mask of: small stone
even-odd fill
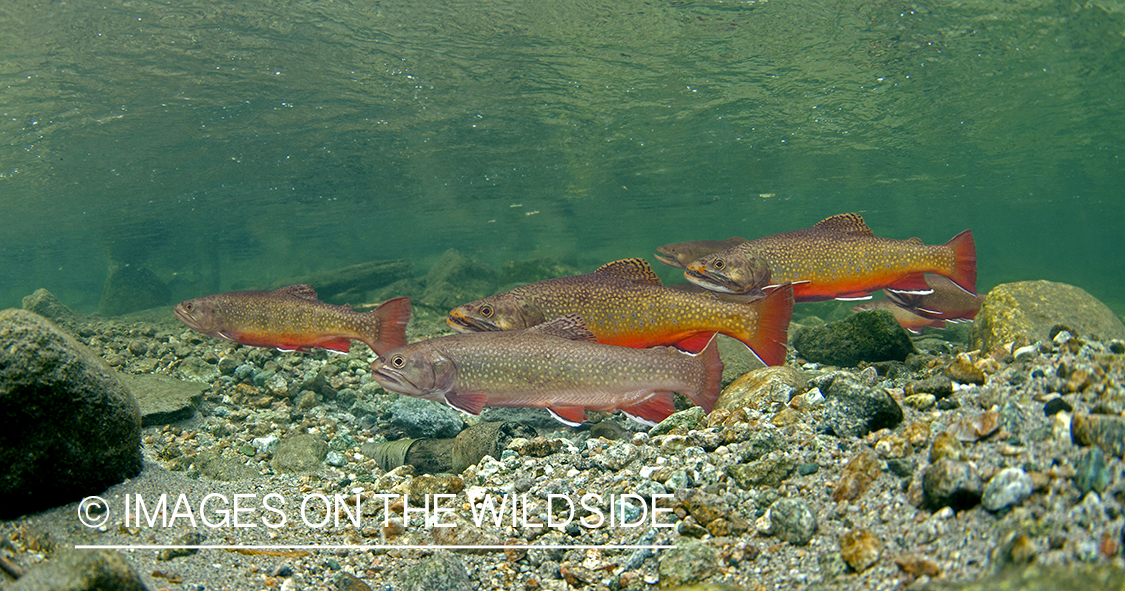
[[[880,439],[875,446],[875,451],[880,457],[890,459],[897,459],[913,453],[911,446],[903,436],[893,433]]]
[[[916,466],[912,461],[905,459],[893,459],[887,461],[887,468],[889,472],[901,478],[907,478],[913,475]]]
[[[598,465],[608,470],[615,471],[620,470],[638,458],[640,455],[638,448],[631,443],[619,443],[612,446],[594,458],[594,462]]]
[[[813,474],[818,472],[820,468],[817,463],[807,462],[803,462],[798,464],[797,469],[798,474],[802,476],[809,475]]]
[[[1066,402],[1066,400],[1061,397],[1055,397],[1048,401],[1044,406],[1044,414],[1049,417],[1061,412],[1065,412],[1069,413],[1073,410],[1070,404]]]
[[[1090,491],[1094,491],[1100,494],[1104,492],[1110,483],[1110,475],[1104,452],[1099,446],[1093,446],[1079,457],[1076,467],[1076,472],[1073,478],[1076,488],[1084,495]]]
[[[727,467],[727,471],[744,490],[752,490],[760,486],[775,488],[780,485],[782,481],[789,477],[796,468],[798,463],[794,458],[786,457],[769,457],[746,464],[738,464]]]
[[[927,411],[931,409],[936,405],[937,399],[933,394],[925,393],[920,394],[915,394],[904,397],[904,404],[919,411]]]
[[[843,468],[840,479],[837,483],[833,495],[833,501],[840,502],[846,500],[853,500],[859,497],[878,476],[881,472],[880,461],[874,452],[868,448],[862,446]]]
[[[299,434],[280,441],[276,449],[271,463],[275,471],[282,473],[290,473],[314,471],[319,470],[328,452],[328,446],[326,442],[310,434]]]
[[[691,431],[699,426],[705,415],[705,413],[702,407],[694,406],[686,410],[674,413],[649,430],[649,435],[654,436],[668,434],[673,434],[686,435]]]
[[[903,412],[897,402],[882,388],[867,386],[850,374],[841,372],[836,374],[825,391],[826,399],[826,408],[825,417],[832,432],[841,437],[861,437],[871,432],[886,428],[893,429],[903,420]]]
[[[984,489],[981,504],[985,509],[994,512],[1021,504],[1031,496],[1034,487],[1031,477],[1019,468],[1005,468],[992,477]]]
[[[908,382],[904,388],[904,392],[907,396],[925,394],[929,394],[935,399],[940,398],[944,398],[952,394],[953,388],[951,379],[945,375],[937,375],[932,377],[917,381]]]
[[[761,368],[745,373],[724,389],[715,405],[715,409],[734,411],[745,408],[767,410],[776,405],[783,405],[788,403],[792,392],[803,387],[805,381],[797,370],[788,366],[775,366]]]
[[[928,559],[916,556],[903,556],[895,560],[896,565],[906,574],[915,578],[923,576],[927,576],[933,579],[941,575],[941,568]]]
[[[1120,458],[1125,457],[1125,417],[1114,415],[1075,413],[1071,422],[1071,429],[1073,440],[1080,445],[1087,446],[1097,445],[1102,448],[1104,452],[1112,456]]]
[[[882,552],[882,544],[874,534],[866,530],[859,529],[850,531],[841,536],[839,543],[841,555],[845,562],[857,573],[865,571],[877,562]]]
[[[115,591],[145,591],[149,589],[124,554],[113,550],[92,550],[88,549],[62,552],[36,567],[31,569],[14,584],[5,584],[5,589],[18,590],[60,590],[111,589]]]
[[[926,423],[919,421],[914,421],[904,427],[902,433],[904,438],[913,446],[917,448],[923,446],[929,439],[931,432],[929,427]]]
[[[337,591],[371,591],[370,586],[352,574],[345,571],[340,573],[336,578],[336,587]]]
[[[658,565],[658,570],[662,586],[674,586],[691,584],[707,579],[717,571],[718,565],[718,555],[715,549],[704,543],[694,540],[689,540],[670,549],[662,551]]]
[[[406,591],[461,591],[475,588],[462,561],[458,556],[447,551],[438,551],[414,565],[405,568],[402,572],[399,589]],[[450,528],[435,528],[435,530]]]
[[[959,353],[944,371],[945,375],[952,380],[962,384],[973,384],[980,385],[984,384],[986,380],[986,376],[983,370],[976,366],[968,355]]]
[[[796,546],[802,546],[808,544],[818,529],[818,524],[816,515],[805,500],[797,498],[785,498],[774,503],[768,511],[771,534]]]
[[[970,508],[980,502],[982,491],[982,483],[976,468],[970,463],[943,458],[927,467],[923,476],[923,505],[932,510],[948,507],[958,510]]]
[[[342,467],[347,465],[347,459],[343,454],[337,451],[328,451],[325,458],[325,463],[334,467]]]
[[[964,446],[962,442],[950,433],[946,432],[942,432],[935,436],[930,448],[930,461],[933,463],[943,459],[960,460],[964,452]]]

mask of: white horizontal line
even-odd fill
[[[127,545],[107,545],[75,545],[74,549],[156,550],[171,549],[196,550],[212,549],[231,550],[356,550],[360,551],[401,549],[408,550],[492,550],[575,549],[631,550],[642,549],[669,549],[676,546],[669,544],[635,545],[622,544],[618,545],[611,544],[601,545],[538,545],[534,544],[490,545],[322,545]]]

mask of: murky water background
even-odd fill
[[[95,310],[111,264],[145,264],[172,285],[175,300],[227,289],[266,287],[277,279],[374,259],[410,258],[419,273],[451,246],[492,264],[547,255],[586,269],[616,258],[647,255],[665,242],[757,236],[804,227],[837,212],[860,211],[878,235],[940,243],[967,227],[977,236],[981,289],[1016,279],[1048,279],[1077,284],[1125,314],[1125,259],[1125,2],[982,1],[929,3],[852,1],[684,2],[600,0],[583,2],[399,2],[343,1],[119,2],[9,0],[0,13],[0,306],[15,306],[35,288],[47,287],[75,310]]]

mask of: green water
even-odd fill
[[[939,243],[970,227],[977,240],[981,291],[1008,280],[1048,279],[1080,285],[1123,315],[1125,263],[1125,2],[974,1],[929,3],[862,1],[681,2],[612,0],[576,2],[172,1],[6,0],[0,17],[0,307],[18,306],[22,297],[43,286],[80,312],[96,309],[111,264],[145,264],[173,286],[173,299],[270,284],[273,280],[375,259],[409,258],[422,273],[441,252],[453,247],[489,263],[547,255],[586,269],[625,256],[646,256],[663,242],[763,235],[804,227],[835,213],[858,210],[878,235]]]

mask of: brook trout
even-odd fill
[[[725,240],[702,240],[669,244],[658,247],[655,257],[660,263],[676,268],[683,269],[688,264],[704,256],[731,248],[749,241],[745,238],[737,237],[732,237]]]
[[[877,310],[886,310],[890,312],[904,329],[913,334],[920,334],[922,327],[930,327],[944,329],[946,325],[946,320],[928,318],[921,316],[906,308],[900,306],[887,299],[881,299],[861,303],[852,308],[853,312]]]
[[[349,306],[338,306],[320,302],[311,285],[294,285],[271,291],[241,291],[218,294],[185,301],[175,306],[175,315],[186,325],[200,333],[245,345],[309,352],[317,347],[345,352],[349,351],[352,339],[362,341],[378,354],[406,344],[405,329],[411,314],[410,299],[405,297],[389,300],[368,313],[355,312]]]
[[[523,330],[458,334],[413,343],[385,353],[372,364],[372,377],[387,391],[446,403],[468,414],[478,415],[485,406],[546,408],[555,418],[574,427],[586,420],[585,410],[612,412],[619,410],[646,424],[656,424],[674,412],[673,392],[680,392],[709,413],[718,397],[723,366],[714,337],[699,354],[685,353],[670,347],[635,349],[600,344],[578,315],[569,315]]]
[[[727,302],[699,294],[664,287],[647,262],[642,259],[626,259],[606,264],[592,273],[540,281],[460,306],[450,312],[447,323],[460,332],[526,329],[551,319],[570,314],[579,314],[600,343],[638,348],[672,344],[693,353],[702,350],[715,331],[736,338],[748,346],[758,358],[768,365],[784,364],[788,327],[792,314],[791,289],[785,287],[760,300],[744,304]]]
[[[865,299],[881,288],[899,292],[926,294],[932,291],[922,274],[931,273],[947,276],[962,290],[975,295],[976,269],[976,253],[971,231],[965,230],[943,245],[927,246],[918,239],[899,240],[876,237],[857,213],[847,213],[829,217],[810,228],[766,236],[699,259],[687,265],[684,275],[688,280],[715,291],[740,293],[753,286],[754,276],[750,262],[754,257],[765,259],[770,269],[773,283],[792,282],[796,301],[843,300]]]
[[[924,278],[933,291],[929,294],[923,295],[886,291],[887,298],[895,304],[920,316],[928,318],[961,322],[973,319],[980,310],[984,297],[979,295],[966,293],[949,279],[940,275],[927,274]]]

